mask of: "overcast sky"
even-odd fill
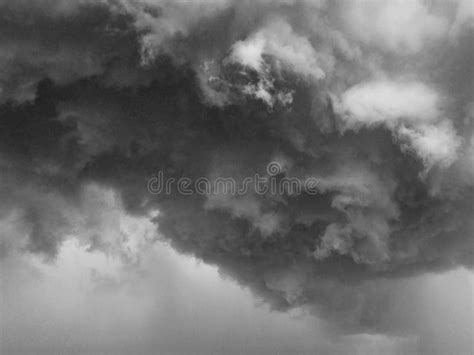
[[[2,264],[2,354],[144,354],[361,354],[468,354],[472,348],[474,280],[472,273],[462,269],[441,274],[418,277],[398,283],[396,304],[397,316],[412,329],[409,335],[361,334],[336,334],[328,324],[301,309],[285,312],[272,312],[262,302],[257,302],[249,291],[219,274],[216,268],[175,252],[166,244],[159,242],[145,256],[140,272],[127,272],[119,259],[107,256],[100,252],[90,252],[75,239],[64,242],[55,264],[45,264],[37,257],[4,260]],[[142,220],[130,221],[124,223],[148,224]]]

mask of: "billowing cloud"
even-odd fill
[[[401,2],[308,2],[154,1],[120,1],[83,2],[39,1],[30,12],[25,2],[1,1],[0,71],[0,163],[2,168],[0,217],[4,226],[1,248],[3,257],[20,252],[44,255],[53,261],[65,240],[74,235],[92,250],[121,255],[132,264],[140,262],[137,253],[146,246],[136,247],[131,255],[122,228],[113,225],[118,213],[98,185],[119,195],[124,211],[138,218],[151,219],[160,233],[175,249],[217,266],[222,273],[241,283],[275,309],[285,310],[304,305],[343,329],[358,332],[400,332],[383,316],[384,302],[390,294],[390,286],[379,288],[394,279],[458,267],[471,267],[474,253],[472,211],[472,117],[465,113],[473,99],[468,78],[471,68],[473,27],[455,24],[457,4],[447,4],[450,16],[415,0],[403,7]],[[282,169],[274,178],[317,179],[317,194],[260,193],[251,188],[242,196],[217,196],[149,193],[146,181],[160,171],[171,178],[232,177],[238,181],[256,174],[269,178],[268,163],[280,162]],[[448,26],[455,26],[457,41],[453,41]],[[360,31],[347,30],[361,22]],[[58,4],[58,13],[47,11]],[[154,244],[153,237],[142,242]]]
[[[343,107],[351,115],[347,118],[349,126],[353,127],[360,123],[361,124],[371,125],[384,124],[390,127],[396,126],[400,122],[406,122],[412,124],[421,124],[436,120],[440,117],[439,106],[439,98],[436,92],[435,92],[427,86],[420,83],[400,83],[385,81],[380,81],[359,84],[348,89],[342,96],[342,101]]]
[[[275,20],[263,29],[259,31],[246,40],[236,42],[233,46],[230,56],[230,60],[251,68],[259,72],[263,71],[264,62],[263,55],[273,56],[297,75],[315,80],[324,78],[325,74],[318,61],[318,53],[312,46],[308,39],[293,33],[291,26],[282,21]]]
[[[421,157],[427,168],[431,168],[435,165],[448,166],[456,160],[458,151],[462,140],[456,133],[449,118],[442,117],[445,113],[439,110],[440,100],[436,92],[423,84],[417,83],[372,82],[353,86],[342,95],[342,108],[346,129],[357,129],[363,126],[372,127],[379,125],[385,126],[392,131],[399,140],[411,150]]]

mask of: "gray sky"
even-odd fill
[[[161,241],[145,252],[140,252],[142,260],[139,269],[130,268],[121,258],[98,251],[91,252],[74,237],[63,244],[55,263],[45,263],[40,257],[28,255],[10,256],[2,261],[2,354],[184,354],[448,354],[468,354],[472,348],[474,274],[461,269],[436,275],[428,275],[397,281],[394,302],[385,310],[392,313],[389,321],[402,324],[410,333],[401,335],[394,334],[380,335],[367,333],[344,335],[335,333],[330,325],[301,308],[288,312],[270,311],[266,305],[257,301],[248,289],[243,288],[227,277],[220,276],[216,268],[205,264],[191,257],[181,255]],[[154,225],[145,218],[130,218],[120,206],[115,208],[114,222],[133,239],[129,242],[137,256],[141,243],[155,232]]]

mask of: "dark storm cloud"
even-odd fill
[[[354,326],[373,329],[384,325],[382,309],[391,289],[382,287],[382,279],[472,265],[473,253],[472,233],[473,163],[472,113],[469,78],[457,72],[469,73],[472,51],[472,27],[463,23],[455,4],[451,5],[452,18],[441,18],[435,5],[433,12],[417,1],[403,8],[384,3],[375,9],[390,24],[392,10],[399,11],[402,20],[424,19],[428,26],[415,26],[409,34],[368,25],[360,31],[351,31],[365,16],[364,4],[355,3],[344,23],[339,12],[344,3],[332,5],[312,1],[239,3],[205,1],[201,3],[156,1],[77,2],[41,1],[28,11],[26,3],[5,1],[1,3],[0,59],[4,68],[0,74],[2,185],[2,217],[18,210],[25,222],[27,251],[54,257],[61,242],[75,231],[81,187],[92,181],[118,190],[130,214],[143,214],[154,208],[161,212],[156,219],[160,232],[178,249],[217,266],[280,310],[309,304],[329,318]],[[153,196],[146,191],[146,180],[161,170],[171,177],[230,176],[241,178],[264,172],[270,161],[277,161],[283,166],[282,177],[318,178],[319,195],[259,195],[252,191],[243,196]],[[430,74],[433,63],[425,53],[450,53],[438,77]],[[97,235],[89,235],[94,245],[105,246]],[[8,238],[2,244],[4,254],[13,242]]]

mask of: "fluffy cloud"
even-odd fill
[[[421,83],[415,82],[401,83],[386,81],[374,81],[355,85],[343,93],[342,98],[343,109],[348,111],[347,124],[351,127],[355,127],[359,124],[371,126],[372,125],[383,124],[391,127],[395,126],[401,122],[405,122],[415,125],[437,120],[440,116],[439,107],[439,98],[437,93],[429,87]]]
[[[447,167],[455,161],[461,144],[461,139],[453,128],[451,121],[443,117],[443,113],[439,110],[440,102],[437,93],[428,87],[420,83],[372,82],[353,86],[342,95],[342,107],[346,128],[355,129],[365,126],[370,127],[382,125],[390,129],[399,140],[422,159],[428,169],[436,165]]]
[[[434,13],[425,2],[418,0],[371,1],[361,0],[356,0],[347,5],[349,10],[344,14],[347,16],[348,27],[354,36],[361,41],[370,45],[374,45],[385,50],[397,53],[415,53],[421,50],[423,46],[432,41],[440,39],[448,32],[448,21],[438,14]]]
[[[421,157],[427,167],[430,168],[436,165],[443,167],[449,167],[457,158],[458,151],[461,145],[460,137],[457,136],[452,126],[449,122],[444,122],[438,125],[419,126],[412,129],[404,126],[400,127],[397,133],[402,141],[404,140],[408,141],[408,146]]]
[[[324,78],[325,74],[321,67],[318,53],[307,39],[294,33],[290,25],[280,20],[275,20],[245,40],[236,42],[233,46],[229,59],[260,72],[264,71],[264,62],[263,55],[273,56],[285,66],[296,74],[300,76],[315,80]]]

